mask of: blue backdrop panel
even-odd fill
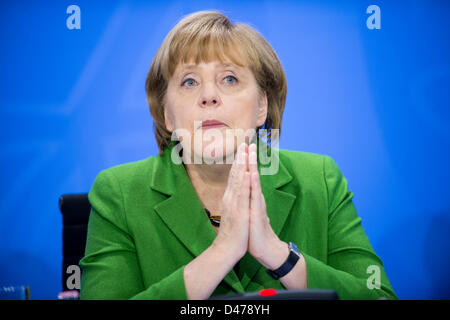
[[[288,93],[280,144],[281,148],[328,154],[334,158],[347,178],[363,225],[377,254],[382,258],[394,289],[401,299],[419,299],[450,298],[450,199],[448,184],[450,180],[449,39],[449,1],[328,1],[169,1],[79,1],[75,3],[60,1],[17,1],[0,3],[0,140],[0,285],[30,285],[32,299],[55,299],[61,289],[62,223],[57,200],[62,193],[88,192],[98,171],[111,166],[158,154],[144,90],[145,77],[154,54],[165,36],[182,16],[198,10],[215,9],[222,11],[234,21],[246,22],[260,31],[275,48],[285,69],[288,82]],[[68,30],[66,9],[72,3],[81,8],[81,29]],[[381,9],[381,29],[368,29],[366,8],[374,3]]]

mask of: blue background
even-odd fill
[[[13,1],[0,3],[0,121],[1,139],[0,162],[0,285],[30,285],[32,299],[55,299],[61,289],[62,221],[58,208],[58,197],[63,193],[88,192],[98,172],[107,167],[156,155],[157,150],[144,90],[144,81],[153,56],[165,36],[182,16],[198,10],[220,9],[234,21],[247,22],[261,32],[275,48],[285,69],[288,82],[288,92],[280,143],[281,148],[327,154],[333,157],[348,180],[363,225],[377,254],[382,258],[393,288],[401,299],[423,299],[450,298],[450,197],[448,184],[450,180],[449,43],[450,1],[361,1],[164,1],[160,3],[145,1]],[[66,9],[71,3],[81,7],[81,30],[68,30]],[[373,3],[381,8],[381,30],[368,30],[366,8]]]

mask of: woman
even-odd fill
[[[181,20],[167,36],[155,56],[146,80],[146,90],[159,150],[158,156],[104,170],[98,175],[89,194],[89,199],[92,205],[85,256],[80,262],[82,272],[81,299],[202,299],[232,293],[257,291],[264,288],[296,289],[317,288],[335,289],[341,299],[373,299],[381,297],[396,298],[387,278],[381,261],[374,252],[357,215],[346,180],[333,160],[329,156],[275,149],[287,90],[285,75],[274,50],[257,31],[244,24],[232,24],[223,14],[213,11],[202,11],[190,15]],[[377,270],[378,280],[373,283],[367,270]],[[263,139],[268,145],[269,162],[265,157]],[[268,130],[266,135],[255,134],[261,128]]]

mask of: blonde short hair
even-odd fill
[[[197,64],[201,62],[209,62],[216,59],[223,63],[227,58],[237,65],[242,66],[248,66],[254,74],[260,94],[267,93],[268,109],[267,117],[263,126],[256,129],[267,129],[268,133],[266,139],[270,143],[271,129],[281,129],[282,115],[285,105],[287,90],[287,83],[283,68],[274,50],[259,32],[246,24],[240,23],[232,24],[225,15],[217,11],[200,11],[190,14],[179,21],[166,37],[154,57],[146,79],[145,88],[150,111],[154,122],[154,131],[160,155],[171,142],[171,133],[166,129],[164,115],[165,97],[169,80],[180,62],[186,63],[192,60]]]

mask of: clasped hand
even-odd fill
[[[236,157],[229,173],[228,184],[222,200],[221,221],[220,227],[215,242],[215,244],[239,260],[247,251],[266,268],[275,269],[279,267],[287,257],[289,253],[288,244],[280,240],[271,227],[269,219],[267,215],[265,199],[262,192],[257,162],[256,145],[252,143],[249,147],[246,143],[242,143],[237,150]]]

